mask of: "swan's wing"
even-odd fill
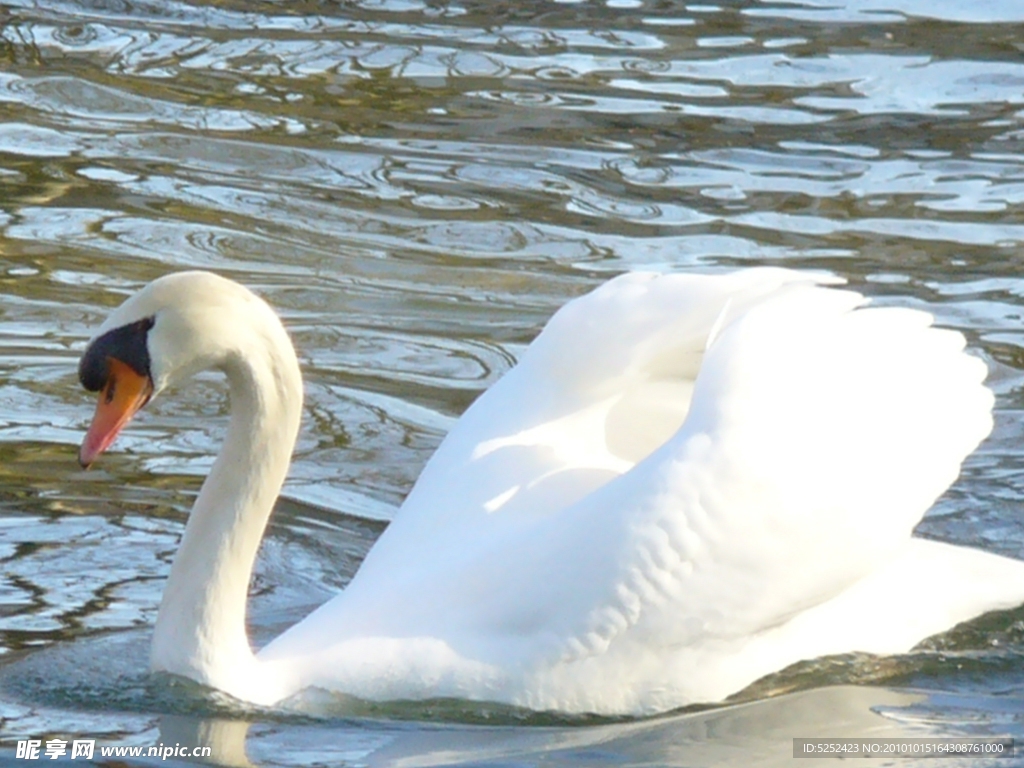
[[[493,515],[488,524],[423,535],[417,556],[390,563],[395,584],[416,573],[415,602],[399,622],[466,639],[524,637],[539,632],[549,650],[585,654],[602,651],[625,632],[643,647],[690,644],[756,634],[836,595],[895,555],[934,500],[957,478],[962,460],[991,429],[992,394],[983,384],[985,364],[963,353],[964,339],[959,333],[932,328],[927,313],[898,308],[859,308],[864,298],[852,292],[794,284],[781,286],[725,323],[705,353],[685,423],[669,441],[634,467],[559,511],[542,515]],[[401,542],[413,530],[398,526],[396,539]]]
[[[990,431],[993,396],[983,384],[986,365],[964,353],[961,334],[932,328],[927,313],[897,308],[858,308],[864,299],[851,292],[793,284],[747,309],[723,328],[706,352],[686,421],[674,437],[638,465],[558,514],[507,532],[467,565],[461,578],[473,581],[481,602],[489,592],[502,604],[501,625],[487,626],[487,611],[476,628],[482,633],[542,630],[555,645],[582,656],[604,651],[620,636],[640,648],[675,647],[749,637],[829,599],[896,555],[928,507],[957,478],[961,462]]]
[[[728,320],[785,285],[837,281],[833,278],[777,268],[758,268],[720,275],[688,275],[626,274],[565,305],[556,313],[516,366],[471,406],[431,458],[398,515],[394,530],[419,543],[452,533],[464,540],[468,528],[492,525],[494,518],[512,515],[535,517],[559,511],[630,468],[679,429],[688,409],[694,383],[707,343]],[[393,544],[385,539],[379,547],[378,557]]]

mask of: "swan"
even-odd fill
[[[99,394],[94,418],[80,447],[79,462],[88,468],[138,410],[160,392],[204,369],[221,370],[229,383],[231,413],[225,442],[195,501],[162,597],[152,641],[151,669],[184,676],[248,702],[270,706],[312,686],[376,701],[446,697],[507,703],[537,710],[640,715],[725,698],[767,674],[804,659],[845,652],[898,653],[975,615],[1024,603],[1024,563],[977,550],[913,537],[914,525],[959,474],[961,462],[991,430],[993,398],[982,361],[965,353],[961,334],[934,328],[929,313],[898,307],[867,307],[864,297],[820,275],[760,266],[720,275],[625,273],[559,310],[513,368],[470,407],[438,448],[400,509],[346,589],[254,654],[245,627],[247,588],[263,532],[287,471],[302,416],[302,380],[294,348],[275,312],[247,288],[210,272],[179,272],[158,278],[115,309],[86,347],[78,367],[82,386]]]

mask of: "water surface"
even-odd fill
[[[144,674],[147,635],[186,513],[227,422],[223,389],[212,375],[152,404],[95,470],[82,472],[73,459],[93,404],[76,384],[75,361],[92,329],[129,293],[170,269],[214,269],[254,288],[279,309],[300,350],[309,404],[293,469],[256,569],[251,602],[255,635],[264,639],[343,587],[453,420],[510,366],[558,305],[626,269],[705,271],[760,264],[829,270],[880,302],[924,308],[963,333],[989,365],[998,399],[996,429],[921,526],[921,534],[1024,559],[1022,422],[1024,265],[1024,8],[1017,1],[891,0],[683,3],[630,0],[510,3],[397,0],[326,2],[0,1],[0,711],[0,744],[54,735],[96,737],[113,744],[210,743],[219,763],[269,765],[790,765],[792,737],[851,735],[998,734],[1024,738],[1024,613],[989,617],[898,659],[846,658],[814,662],[757,686],[732,706],[639,721],[594,721],[455,702],[386,707],[310,700],[306,714],[247,709],[216,694]]]

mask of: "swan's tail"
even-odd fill
[[[785,644],[800,645],[801,638],[830,639],[833,650],[817,648],[814,655],[855,651],[884,654],[905,652],[925,638],[935,635],[988,611],[1007,610],[1024,604],[1024,562],[965,547],[915,538],[889,564],[866,577],[831,601],[792,620],[783,630]],[[864,616],[873,616],[874,622],[863,621]],[[878,632],[878,626],[885,626],[886,632]]]

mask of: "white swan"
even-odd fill
[[[80,379],[101,397],[79,459],[88,466],[151,395],[207,367],[224,371],[230,385],[231,415],[226,441],[195,503],[163,596],[152,645],[152,667],[188,677],[248,701],[269,705],[312,685],[375,700],[455,697],[566,711],[649,713],[725,697],[764,675],[801,659],[842,652],[902,653],[927,636],[986,611],[1024,603],[1024,562],[910,536],[925,511],[957,476],[962,459],[990,432],[992,401],[982,361],[964,354],[961,334],[932,328],[929,314],[900,308],[863,308],[859,294],[822,286],[822,277],[760,267],[718,276],[626,274],[561,308],[511,371],[473,404],[442,444],[347,589],[254,655],[243,622],[250,573],[269,514],[285,476],[300,421],[302,384],[293,346],[273,310],[245,288],[209,273],[187,272],[160,278],[126,301],[102,326],[81,359]]]

